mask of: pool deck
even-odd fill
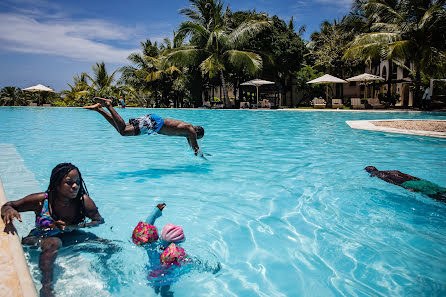
[[[406,119],[382,119],[378,120],[368,120],[348,121],[345,122],[353,129],[357,129],[382,132],[414,135],[431,137],[446,138],[446,132],[427,131],[423,130],[413,130],[394,128],[374,125],[374,122],[380,122],[387,121],[385,122],[398,121],[409,121]],[[430,120],[422,120],[427,122]],[[434,121],[441,121],[439,120],[431,120]]]
[[[8,234],[4,232],[5,226],[3,220],[0,219],[0,297],[37,297],[37,293],[32,280],[26,261],[19,238],[17,234]],[[2,183],[0,178],[0,206],[7,202]]]

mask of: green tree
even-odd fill
[[[122,74],[121,81],[126,84],[130,85],[139,92],[143,92],[149,93],[154,96],[156,106],[164,105],[168,106],[171,100],[175,103],[178,98],[174,93],[172,86],[175,82],[182,74],[181,70],[174,65],[165,65],[162,60],[163,54],[168,52],[175,48],[177,44],[173,43],[166,37],[164,43],[160,45],[147,40],[141,44],[142,49],[142,53],[133,53],[128,58],[133,65],[121,68]],[[150,102],[145,100],[146,105]]]
[[[401,67],[406,68],[403,61],[410,61],[414,63],[415,97],[415,105],[419,105],[421,97],[421,74],[433,75],[446,74],[446,13],[444,0],[398,0],[382,1],[363,1],[360,6],[371,24],[371,32],[358,35],[344,55],[348,57],[359,57],[363,59],[374,57],[391,60]]]
[[[23,106],[27,105],[26,98],[24,92],[20,89],[16,87],[8,86],[3,88],[0,91],[0,106]]]
[[[64,101],[57,104],[60,105],[64,104],[68,106],[82,106],[88,103],[91,91],[94,91],[88,83],[88,79],[87,74],[83,73],[80,75],[73,75],[73,84],[67,83],[70,88],[69,90],[67,89],[62,90],[61,93],[65,96]]]
[[[252,51],[246,50],[249,44],[248,42],[251,37],[256,35],[271,24],[268,20],[249,19],[233,29],[229,27],[227,15],[228,9],[224,13],[222,1],[212,0],[190,0],[191,8],[186,8],[180,11],[190,18],[190,21],[186,21],[181,24],[178,33],[178,38],[191,37],[191,45],[178,48],[171,51],[165,55],[165,61],[169,64],[185,66],[194,66],[199,65],[202,74],[207,75],[211,78],[219,75],[224,96],[224,106],[229,108],[230,104],[225,77],[226,68],[230,65],[236,69],[243,69],[252,75],[262,68],[262,59],[260,55]]]
[[[276,16],[270,17],[271,25],[249,41],[254,51],[260,54],[264,60],[261,76],[269,80],[274,81],[279,85],[279,88],[282,92],[283,102],[289,102],[289,105],[292,105],[294,101],[292,95],[291,89],[293,73],[302,67],[304,60],[304,56],[308,51],[301,37],[304,28],[299,29],[298,33],[295,32],[295,26],[292,18],[288,23]],[[290,101],[286,96],[288,91],[291,95]]]
[[[94,64],[92,67],[93,77],[86,73],[82,73],[91,81],[91,86],[92,92],[95,96],[104,97],[117,95],[112,92],[112,88],[115,78],[116,70],[109,74],[107,70],[104,62]]]
[[[351,15],[343,17],[340,22],[335,20],[331,23],[327,21],[323,22],[320,26],[320,31],[312,33],[310,38],[311,40],[308,46],[310,50],[310,55],[315,67],[321,71],[340,77],[344,77],[352,74],[358,67],[362,66],[361,61],[355,57],[349,58],[343,56],[356,35],[362,31],[366,25],[361,19]]]

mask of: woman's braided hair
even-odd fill
[[[52,170],[50,179],[50,183],[46,192],[51,200],[53,199],[53,194],[57,194],[57,188],[60,184],[63,178],[71,171],[75,169],[78,171],[80,181],[79,190],[77,195],[75,199],[79,200],[81,204],[81,208],[80,209],[82,217],[82,220],[85,220],[85,216],[84,197],[83,199],[84,194],[90,195],[89,194],[79,169],[74,165],[70,163],[61,163],[56,166]]]

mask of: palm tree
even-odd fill
[[[166,65],[162,62],[163,54],[168,52],[178,45],[174,44],[167,38],[164,39],[164,44],[158,46],[157,42],[153,43],[149,40],[141,43],[142,50],[142,54],[138,53],[131,54],[128,58],[135,66],[125,66],[121,68],[122,74],[121,80],[123,83],[131,85],[136,90],[149,92],[155,96],[155,100],[156,106],[160,104],[159,96],[161,95],[161,100],[166,107],[169,102],[168,94],[176,78],[182,75],[182,73],[180,69],[174,65]]]
[[[244,70],[253,75],[262,68],[262,59],[260,55],[251,51],[246,50],[249,39],[270,25],[270,20],[249,19],[233,29],[228,25],[228,21],[226,17],[227,13],[223,11],[223,5],[221,1],[213,0],[190,0],[192,8],[186,8],[180,11],[192,20],[181,23],[178,33],[178,38],[191,37],[191,45],[182,47],[169,51],[165,56],[165,62],[169,64],[188,66],[199,65],[202,74],[207,75],[211,78],[215,77],[219,74],[224,96],[224,104],[226,108],[230,106],[228,91],[225,81],[225,71],[228,64],[237,69]]]
[[[405,68],[403,61],[407,60],[414,63],[415,77],[415,106],[420,100],[421,73],[429,75],[444,74],[446,67],[446,12],[443,0],[383,0],[379,1],[370,1],[360,4],[371,24],[372,32],[359,35],[352,43],[350,47],[345,53],[345,57],[360,57],[364,60],[368,57],[377,57],[394,61],[399,66]]]
[[[93,73],[93,77],[85,73],[81,74],[86,76],[91,82],[91,88],[94,89],[94,95],[99,96],[112,96],[111,87],[114,81],[114,77],[117,71],[116,69],[113,73],[109,75],[106,69],[105,63],[103,61],[92,66]]]
[[[365,24],[358,19],[352,16],[345,16],[339,21],[335,20],[331,23],[325,20],[320,26],[320,31],[312,33],[310,37],[311,40],[308,46],[310,50],[310,55],[314,62],[314,67],[324,72],[342,77],[348,74],[352,74],[352,72],[358,65],[358,59],[349,59],[343,58],[345,50],[348,48],[349,43],[353,40],[355,36],[362,28]]]
[[[11,87],[5,87],[1,89],[0,94],[0,106],[22,106],[26,105],[26,99],[24,94],[22,90],[18,88],[9,86]]]
[[[88,100],[88,95],[92,89],[89,85],[87,81],[87,73],[83,73],[80,75],[73,75],[73,84],[67,83],[70,88],[69,90],[62,90],[61,93],[65,95],[65,100],[64,98],[65,103],[69,106],[81,106],[86,104]]]

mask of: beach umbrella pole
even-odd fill
[[[259,101],[258,102],[259,96],[259,89],[258,91],[259,87],[257,86],[256,85],[257,93],[257,106],[258,108],[258,103]]]
[[[328,103],[328,84],[326,84],[326,103]]]

